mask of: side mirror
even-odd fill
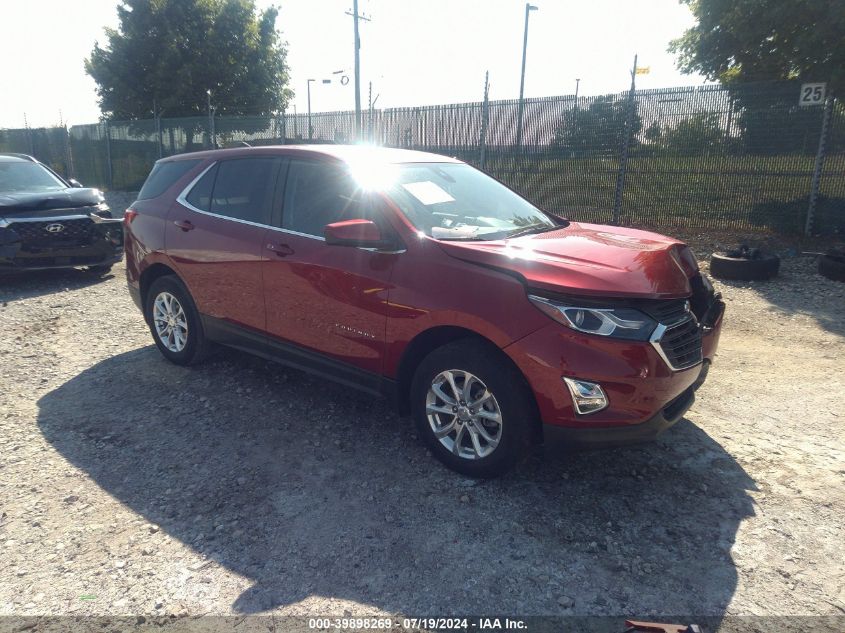
[[[389,240],[385,240],[378,226],[373,221],[364,219],[352,219],[325,225],[324,234],[327,245],[362,247],[367,248],[382,248],[391,245]]]
[[[68,182],[72,188],[83,188],[83,185],[77,180],[72,178],[68,180]]]

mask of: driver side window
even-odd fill
[[[315,161],[291,159],[285,188],[282,218],[282,228],[312,236],[323,237],[324,227],[328,224],[343,220],[369,218],[368,205],[362,201],[360,192],[350,176],[332,165]]]

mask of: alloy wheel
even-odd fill
[[[442,445],[453,454],[463,459],[474,460],[485,458],[495,451],[502,438],[502,414],[495,397],[480,378],[464,370],[453,369],[439,373],[432,381],[426,397],[426,417],[435,436]]]
[[[188,327],[186,314],[178,299],[171,293],[163,291],[156,296],[153,306],[153,320],[156,332],[161,342],[169,351],[177,353],[182,351],[186,346],[188,338]]]

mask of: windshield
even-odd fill
[[[560,227],[544,213],[497,181],[468,165],[460,163],[411,163],[397,165],[386,191],[417,229],[434,238],[446,240],[483,240],[500,239],[517,235],[551,230]]]
[[[6,193],[41,192],[63,190],[68,186],[56,177],[41,165],[31,162],[15,162],[0,162],[0,194]]]

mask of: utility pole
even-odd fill
[[[578,105],[578,98],[579,90],[580,78],[576,78],[576,84],[575,97],[574,102],[575,100],[575,109],[577,109]]]
[[[353,17],[354,31],[354,70],[355,92],[355,130],[356,138],[360,138],[361,126],[361,107],[360,84],[360,49],[359,20],[371,21],[370,19],[363,16],[358,13],[358,0],[353,0],[353,10],[351,13],[347,10],[346,14]]]
[[[528,33],[529,12],[533,10],[538,10],[538,7],[534,6],[526,2],[525,9],[524,32],[522,59],[519,100],[518,107],[517,140],[517,145],[521,151],[522,141],[522,130],[524,106],[524,85],[526,64]]]

